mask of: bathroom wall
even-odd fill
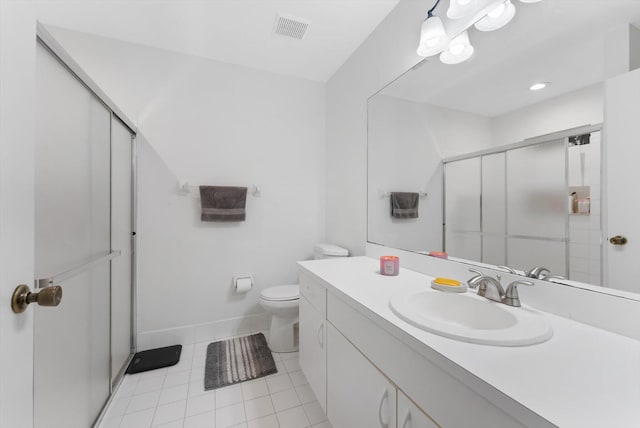
[[[52,33],[116,103],[139,124],[138,215],[138,336],[140,349],[176,342],[198,341],[266,328],[268,320],[258,302],[260,290],[271,285],[297,282],[296,261],[312,257],[313,244],[324,239],[325,127],[324,85],[317,83],[84,34],[54,29]],[[178,178],[193,184],[260,186],[262,196],[247,196],[247,221],[239,223],[202,223],[199,218],[199,198],[195,195],[180,195],[177,191]],[[236,295],[232,289],[232,277],[238,274],[253,274],[256,287],[246,295]]]
[[[544,101],[492,118],[493,146],[499,146],[519,142],[526,139],[581,126],[602,123],[604,119],[604,90],[602,82],[594,85],[578,90]]]
[[[334,75],[327,83],[326,113],[327,125],[327,187],[326,226],[327,240],[348,248],[355,255],[364,255],[366,242],[367,172],[367,99],[387,84],[421,60],[415,52],[420,26],[425,14],[425,5],[423,1],[409,0],[400,2],[387,17]]]
[[[491,135],[490,120],[485,117],[399,99],[389,96],[377,95],[369,100],[368,141],[368,237],[371,242],[379,242],[390,246],[421,251],[442,250],[443,178],[442,164],[443,152],[465,148],[469,151],[478,150],[491,145]],[[380,196],[391,191],[426,192],[427,196],[419,201],[419,219],[395,219],[390,216],[390,201],[388,196]]]

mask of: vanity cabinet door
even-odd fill
[[[424,413],[400,391],[398,391],[397,416],[397,428],[439,428],[437,424],[433,421]]]
[[[327,406],[328,416],[333,428],[355,428],[359,427],[374,428],[396,428],[396,388],[367,359],[330,324],[327,327]]]
[[[299,303],[299,362],[302,370],[308,381],[310,386],[322,408],[326,412],[326,336],[325,329],[326,321],[323,315],[313,307],[305,297],[301,295]]]

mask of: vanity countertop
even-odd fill
[[[556,426],[564,428],[574,427],[578,428],[599,427],[616,428],[640,426],[640,341],[550,314],[544,314],[552,325],[554,333],[552,338],[542,344],[520,347],[507,347],[473,344],[450,339],[416,328],[397,317],[388,306],[389,298],[399,290],[428,290],[433,277],[402,268],[398,277],[379,275],[379,261],[368,256],[298,262],[302,268],[323,282],[329,291],[349,303],[350,298],[353,307],[419,353],[430,359],[443,357],[469,374],[469,382],[475,382],[474,377],[488,385],[485,397],[492,402],[491,391],[497,390]],[[462,281],[468,278],[457,278]]]

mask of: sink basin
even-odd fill
[[[541,313],[525,308],[515,308],[480,297],[473,293],[450,293],[431,290],[401,292],[392,296],[389,303],[392,310],[398,317],[411,324],[424,330],[449,338],[472,343],[503,346],[523,346],[536,344],[548,340],[553,334],[551,326]]]

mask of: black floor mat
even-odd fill
[[[127,374],[133,374],[156,369],[175,365],[179,362],[182,346],[181,344],[172,346],[148,350],[136,353],[126,371]]]

